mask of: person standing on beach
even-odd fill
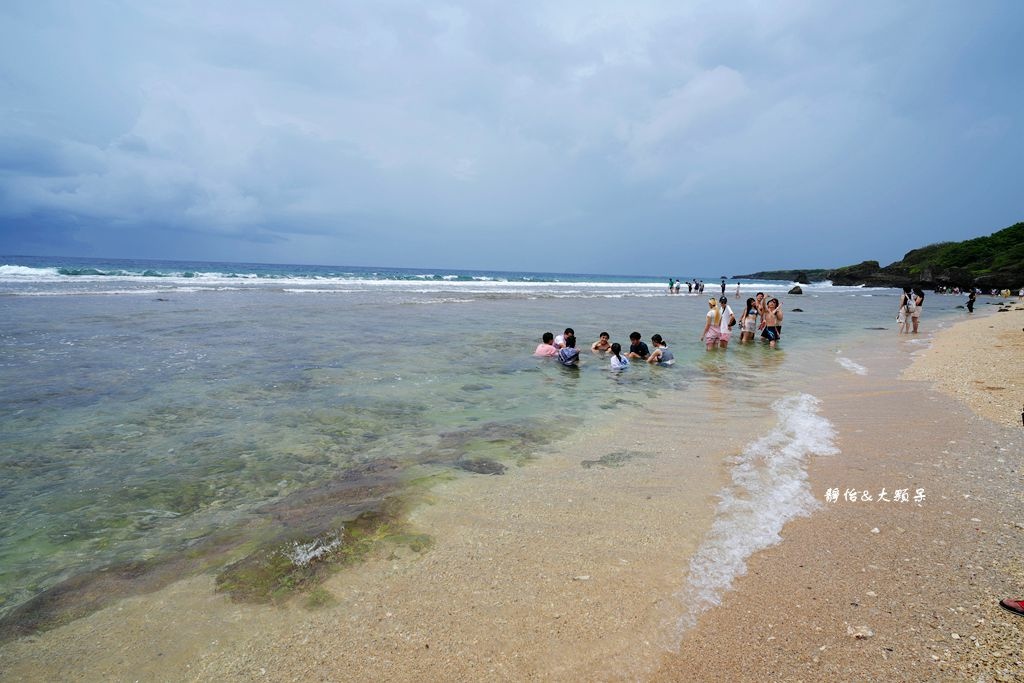
[[[668,293],[671,294],[674,292],[674,286],[673,279],[669,277],[668,282]]]
[[[910,333],[911,319],[914,308],[910,287],[904,287],[901,296],[897,315],[898,329],[899,334]]]
[[[967,309],[969,313],[973,313],[975,303],[976,299],[976,293],[974,288],[972,287],[969,294],[967,304]]]
[[[674,293],[676,294],[680,294],[681,290],[681,284],[677,277],[674,284]]]
[[[688,290],[688,294],[692,294],[693,292],[693,285],[694,285],[693,281],[689,281],[687,282]],[[1024,290],[1021,291],[1024,292]]]
[[[724,295],[725,293],[726,286],[726,282],[724,278],[722,279],[721,280],[721,295]]]
[[[740,295],[741,289],[740,285],[742,283],[738,282],[736,284],[736,289],[735,296],[738,298]]]
[[[918,287],[913,289],[912,296],[915,305],[911,315],[912,325],[912,331],[915,335],[918,333],[919,321],[923,305],[924,297],[924,293],[922,288]]]

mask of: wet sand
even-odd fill
[[[826,414],[839,429],[841,457],[814,459],[809,475],[822,502],[829,488],[838,488],[839,501],[822,503],[820,513],[787,524],[783,543],[751,557],[748,574],[737,581],[717,609],[705,613],[696,627],[685,635],[678,652],[667,655],[652,681],[979,680],[1024,681],[1024,620],[997,607],[999,598],[1024,595],[1024,440],[1020,423],[1000,425],[976,414],[1000,416],[982,385],[1007,384],[1007,368],[1020,367],[1023,312],[989,313],[941,333],[933,348],[919,355],[907,376],[944,380],[946,368],[956,364],[960,380],[952,392],[969,404],[932,390],[929,382],[898,379],[904,359],[866,349],[850,356],[869,370],[864,377],[838,375],[821,394]],[[896,488],[909,489],[908,503],[877,501],[883,487],[891,499]],[[869,490],[873,501],[844,501],[846,489]],[[914,340],[900,339],[894,345],[912,353]],[[915,490],[923,489],[925,500],[914,503]],[[971,391],[955,391],[966,380]]]

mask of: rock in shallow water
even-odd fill
[[[506,470],[506,466],[496,461],[485,459],[469,459],[456,461],[456,466],[461,469],[478,474],[493,475],[500,475],[504,474]]]

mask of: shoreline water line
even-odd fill
[[[676,622],[670,647],[677,647],[683,631],[694,625],[701,613],[718,604],[722,593],[729,589],[735,579],[746,573],[746,561],[754,553],[782,541],[781,530],[789,520],[812,513],[819,505],[808,483],[807,467],[810,456],[838,455],[833,425],[819,413],[820,400],[809,394],[797,394],[777,401],[773,406],[777,419],[776,426],[766,435],[746,445],[741,453],[730,459],[730,484],[719,492],[713,525],[690,562],[686,585],[676,596],[685,607],[685,613]]]

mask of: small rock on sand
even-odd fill
[[[865,639],[873,637],[874,635],[873,631],[868,627],[863,625],[854,627],[855,626],[848,625],[847,630],[848,635],[856,639]]]

